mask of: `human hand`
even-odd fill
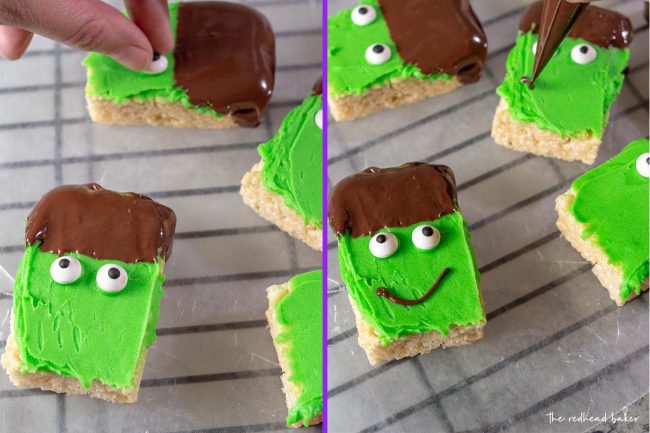
[[[0,0],[0,56],[10,60],[19,59],[25,52],[31,41],[33,34],[38,34],[78,49],[103,53],[108,55],[126,67],[136,70],[145,70],[151,65],[153,53],[166,53],[173,49],[174,42],[170,27],[167,0],[123,0],[131,20],[118,10],[99,0]]]

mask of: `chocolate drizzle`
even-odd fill
[[[29,215],[26,228],[26,242],[31,245],[41,242],[40,250],[62,255],[66,253],[77,252],[97,259],[116,260],[127,262],[153,262],[159,257],[169,258],[176,224],[176,216],[171,209],[158,203],[143,195],[132,193],[119,193],[107,190],[96,184],[62,186],[55,188],[42,197]]]
[[[432,286],[424,295],[417,299],[413,300],[407,300],[392,294],[385,288],[381,287],[376,290],[377,296],[382,296],[386,298],[392,302],[400,305],[407,306],[417,305],[427,300],[433,293],[437,288],[446,274],[451,270],[447,266],[438,277]]]
[[[209,107],[222,114],[232,114],[240,126],[257,126],[268,105],[274,86],[275,58],[275,43],[273,31],[268,21],[262,14],[247,6],[223,2],[195,2],[179,4],[176,43],[174,52],[175,62],[174,75],[177,85],[186,90],[192,104]]]
[[[487,57],[487,40],[480,23],[467,0],[408,0],[379,0],[382,12],[389,28],[391,36],[401,57],[408,63],[416,65],[424,74],[444,73],[458,76],[461,82],[466,83],[477,81]]]
[[[445,166],[413,162],[398,167],[382,169],[373,167],[344,179],[336,186],[329,200],[329,224],[337,235],[344,235],[349,233],[354,237],[370,235],[385,227],[405,227],[421,221],[429,221],[454,212],[458,209],[454,177],[451,169]]]

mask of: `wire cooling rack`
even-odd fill
[[[293,431],[285,426],[286,410],[277,359],[264,315],[267,306],[266,287],[287,281],[293,275],[320,266],[320,255],[263,220],[243,204],[238,192],[241,178],[259,159],[256,146],[273,135],[286,113],[307,95],[321,72],[321,3],[316,1],[264,0],[245,2],[267,15],[276,33],[277,65],[275,92],[263,124],[256,129],[196,130],[144,127],[113,127],[89,122],[84,99],[85,70],[79,65],[85,54],[36,37],[25,58],[17,62],[0,61],[0,265],[14,275],[23,250],[24,219],[38,198],[56,185],[96,181],[111,189],[142,192],[173,208],[179,218],[173,254],[167,266],[157,340],[149,352],[137,404],[120,406],[82,397],[71,397],[13,387],[4,373],[0,373],[0,432],[204,432]],[[4,345],[9,327],[7,318],[11,307],[11,282],[0,274],[0,346]]]
[[[484,339],[469,346],[442,350],[372,368],[357,343],[357,334],[346,291],[341,283],[334,237],[329,237],[329,424],[331,432],[582,432],[598,421],[550,422],[547,415],[580,417],[581,411],[597,417],[616,412],[648,392],[648,293],[622,308],[616,307],[582,258],[556,230],[554,201],[587,166],[515,152],[496,145],[490,137],[491,122],[498,100],[494,90],[504,76],[506,56],[514,43],[519,19],[529,1],[479,0],[471,2],[488,35],[489,61],[480,81],[429,101],[389,111],[351,122],[329,123],[329,190],[342,178],[370,166],[393,166],[416,160],[450,165],[456,174],[460,204],[470,229],[482,277],[481,284],[488,320]],[[632,140],[648,134],[648,26],[642,15],[643,2],[639,0],[597,2],[628,14],[636,30],[629,70],[621,96],[616,101],[598,158],[601,163]],[[329,0],[329,14],[357,4],[349,0]]]

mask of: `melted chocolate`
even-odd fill
[[[119,193],[107,190],[96,184],[62,186],[55,188],[42,197],[29,215],[26,228],[26,242],[31,245],[41,241],[40,250],[60,255],[76,252],[98,259],[119,260],[126,262],[153,262],[159,257],[169,258],[177,218],[171,209],[158,203],[143,195],[132,193]]]
[[[399,297],[390,293],[387,289],[382,287],[378,288],[376,292],[378,296],[382,296],[385,297],[392,302],[400,305],[407,306],[417,305],[427,300],[433,293],[437,288],[445,275],[450,271],[450,268],[445,268],[442,272],[429,290],[421,297],[417,299],[413,300],[407,300]]]
[[[187,91],[191,103],[200,106],[207,106],[222,114],[232,114],[240,126],[256,126],[267,107],[274,87],[275,57],[275,44],[273,31],[268,21],[262,14],[247,6],[223,2],[196,2],[179,4],[176,44],[174,52],[175,62],[174,75],[176,84]]]
[[[379,0],[382,12],[399,53],[406,63],[415,64],[424,74],[444,73],[457,76],[464,83],[477,81],[487,57],[487,40],[480,23],[467,0],[408,0]]]
[[[453,172],[447,166],[421,163],[408,163],[399,167],[382,169],[373,167],[344,179],[335,187],[329,202],[329,224],[337,235],[344,235],[349,232],[354,237],[369,235],[385,227],[404,227],[418,222],[433,220],[454,212],[458,209]]]
[[[312,95],[322,95],[322,75],[316,82],[312,88]]]
[[[568,33],[568,37],[584,39],[593,44],[606,48],[614,47],[622,49],[628,47],[632,40],[632,25],[629,19],[623,15],[613,11],[591,5],[581,13]],[[543,1],[538,1],[530,6],[525,12],[519,24],[519,30],[523,32],[533,31],[538,33],[543,19],[552,19],[551,15],[542,17]],[[560,2],[558,18],[570,18],[571,3],[561,0],[551,0],[552,4]],[[559,20],[557,26],[552,31],[561,31],[565,24]],[[538,41],[538,52],[541,50]],[[551,38],[549,42],[556,38]]]

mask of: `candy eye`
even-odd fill
[[[76,258],[69,256],[64,256],[56,259],[52,264],[50,268],[50,273],[53,280],[60,284],[69,284],[79,279],[82,272],[82,267],[80,262]]]
[[[99,269],[96,276],[97,285],[103,290],[107,292],[118,292],[124,289],[128,281],[128,276],[125,270],[121,266],[114,264],[106,264]]]
[[[318,127],[322,130],[323,124],[323,113],[321,108],[316,114],[315,117],[315,122]]]
[[[413,230],[412,235],[412,241],[416,248],[423,250],[430,250],[434,248],[439,244],[441,235],[438,229],[432,226],[428,225],[420,225]]]
[[[381,232],[383,233],[378,233],[372,237],[369,244],[369,248],[372,255],[378,258],[386,258],[392,255],[397,249],[398,245],[398,241],[396,237],[391,233],[385,232]]]
[[[391,55],[391,50],[387,45],[383,44],[371,44],[367,49],[365,55],[367,60],[370,64],[379,65],[385,63],[390,59]]]
[[[593,62],[596,58],[597,54],[595,49],[591,46],[587,44],[579,44],[572,48],[571,53],[571,57],[574,62],[578,64],[584,65]]]
[[[376,17],[376,10],[371,6],[366,5],[362,5],[353,9],[351,16],[353,23],[359,26],[365,26],[375,21]]]
[[[153,74],[158,74],[163,72],[167,69],[168,65],[168,61],[166,57],[157,53],[153,54],[152,62],[148,68],[147,72]]]
[[[650,153],[644,153],[639,156],[636,161],[636,168],[639,174],[644,177],[650,178]]]

